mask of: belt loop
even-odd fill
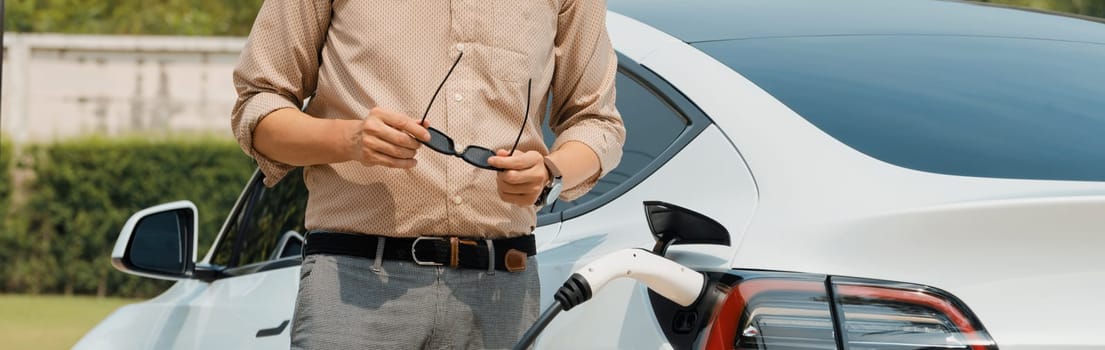
[[[494,244],[492,239],[485,239],[488,252],[488,275],[495,275],[495,255]]]
[[[385,242],[387,237],[381,236],[377,236],[378,240],[376,249],[375,260],[374,265],[369,269],[374,272],[379,273],[382,269],[382,264]]]
[[[450,237],[450,259],[449,266],[456,269],[459,265],[459,237]]]
[[[304,236],[301,243],[302,243],[301,248],[301,262],[305,261],[305,259],[307,256],[307,243],[308,239],[313,231],[308,231]]]

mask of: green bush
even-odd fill
[[[13,155],[13,145],[2,135],[0,135],[0,279],[4,276],[5,265],[10,265],[12,253],[15,249],[5,243],[11,240],[6,238],[13,235],[11,228],[14,216],[9,214],[8,210],[11,200],[13,187],[11,174]],[[1,283],[0,285],[0,291],[4,290]]]
[[[12,145],[7,139],[0,135],[0,222],[3,222],[7,212],[8,205],[10,201],[12,186],[10,172],[11,159],[13,154]],[[2,223],[0,223],[0,230],[3,230]]]
[[[0,246],[8,246],[0,254],[7,263],[0,266],[0,292],[91,294],[130,297],[149,297],[164,289],[168,283],[130,276],[114,270],[110,264],[109,255],[119,231],[127,218],[140,209],[166,202],[187,199],[195,202],[200,211],[200,257],[209,246],[238,195],[255,167],[232,140],[206,138],[198,140],[153,141],[138,139],[111,140],[101,139],[84,139],[45,145],[30,145],[25,149],[34,177],[27,186],[28,200],[13,211],[13,220],[7,220],[5,232],[0,238]]]

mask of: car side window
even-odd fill
[[[560,212],[580,205],[593,205],[607,193],[613,190],[643,171],[678,139],[689,126],[689,121],[681,115],[654,91],[643,84],[630,73],[620,69],[616,76],[616,105],[622,117],[626,133],[626,139],[621,160],[618,166],[600,179],[592,190],[573,201],[559,201],[550,207],[543,208],[540,214]],[[548,125],[544,125],[544,136],[547,146],[551,147],[555,137]]]
[[[305,233],[304,223],[307,195],[307,191],[302,178],[302,169],[298,167],[273,188],[266,188],[259,180],[253,182],[250,189],[242,199],[238,209],[231,220],[212,257],[212,263],[230,268],[261,263],[286,257],[299,256]]]

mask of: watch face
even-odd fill
[[[549,181],[538,201],[539,205],[548,205],[556,201],[558,198],[562,188],[562,176],[557,167],[548,157],[544,157],[544,164],[550,176]]]
[[[562,188],[562,178],[558,176],[551,179],[550,178],[550,182],[543,190],[537,201],[536,205],[540,206],[549,205],[555,202],[558,198]]]
[[[562,183],[560,177],[557,177],[554,181],[548,195],[547,201],[550,202],[554,201],[558,198],[562,188]]]

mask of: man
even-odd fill
[[[599,178],[618,164],[625,135],[614,101],[616,60],[605,29],[605,1],[585,0],[386,0],[382,1],[268,0],[263,4],[233,77],[239,96],[232,114],[232,128],[244,151],[257,160],[268,186],[275,185],[292,167],[302,166],[309,195],[306,215],[307,241],[292,331],[293,349],[510,348],[538,317],[539,289],[533,235],[538,207],[556,199],[571,200],[587,192]],[[540,127],[546,107],[552,110],[548,121],[557,136],[551,151],[545,148]],[[298,108],[309,96],[311,101],[304,112]]]

